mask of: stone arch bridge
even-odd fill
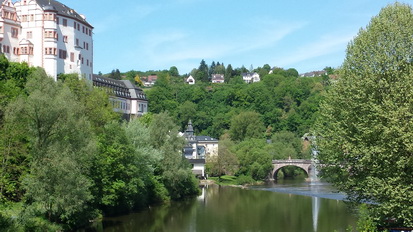
[[[274,179],[280,169],[287,166],[294,166],[303,169],[309,178],[311,178],[312,173],[311,170],[314,169],[313,163],[311,160],[295,159],[289,159],[287,160],[273,160],[272,163],[273,169],[270,174],[270,179]]]

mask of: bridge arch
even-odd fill
[[[290,166],[294,166],[299,168],[305,171],[305,172],[310,179],[311,175],[311,170],[313,167],[311,160],[291,159],[287,159],[289,160],[274,160],[272,161],[273,169],[271,172],[270,180],[276,178],[276,173],[277,175],[278,171],[284,167]]]

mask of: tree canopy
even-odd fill
[[[374,17],[366,28],[360,30],[357,37],[349,43],[345,60],[340,71],[340,78],[327,95],[326,99],[322,106],[318,130],[319,161],[322,165],[322,175],[332,181],[338,189],[346,192],[351,200],[355,202],[370,202],[374,203],[369,206],[371,214],[376,222],[408,226],[413,226],[413,181],[412,177],[413,169],[413,128],[410,121],[413,114],[413,15],[412,8],[407,4],[395,3],[382,9],[378,15]]]

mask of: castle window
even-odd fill
[[[68,58],[67,57],[67,51],[62,49],[59,49],[59,58],[64,59]]]
[[[11,28],[11,33],[13,38],[17,38],[18,36],[18,28]]]
[[[63,19],[62,22],[63,20],[63,26],[65,26],[66,28],[67,24],[67,19]]]
[[[13,54],[15,55],[19,55],[19,48],[14,47],[13,50]]]

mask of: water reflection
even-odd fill
[[[318,218],[320,206],[320,199],[317,197],[312,197],[312,209],[313,223],[313,227],[314,231],[317,231],[318,225]]]
[[[354,225],[355,219],[346,209],[345,205],[340,201],[321,198],[279,193],[271,191],[261,191],[228,187],[209,186],[203,190],[203,194],[197,198],[156,207],[132,214],[114,218],[107,218],[99,225],[95,227],[92,231],[107,232],[122,231],[126,232],[133,231],[148,231],[189,232],[196,231],[202,232],[265,231],[306,232],[310,231],[319,232],[344,231],[350,225]]]

